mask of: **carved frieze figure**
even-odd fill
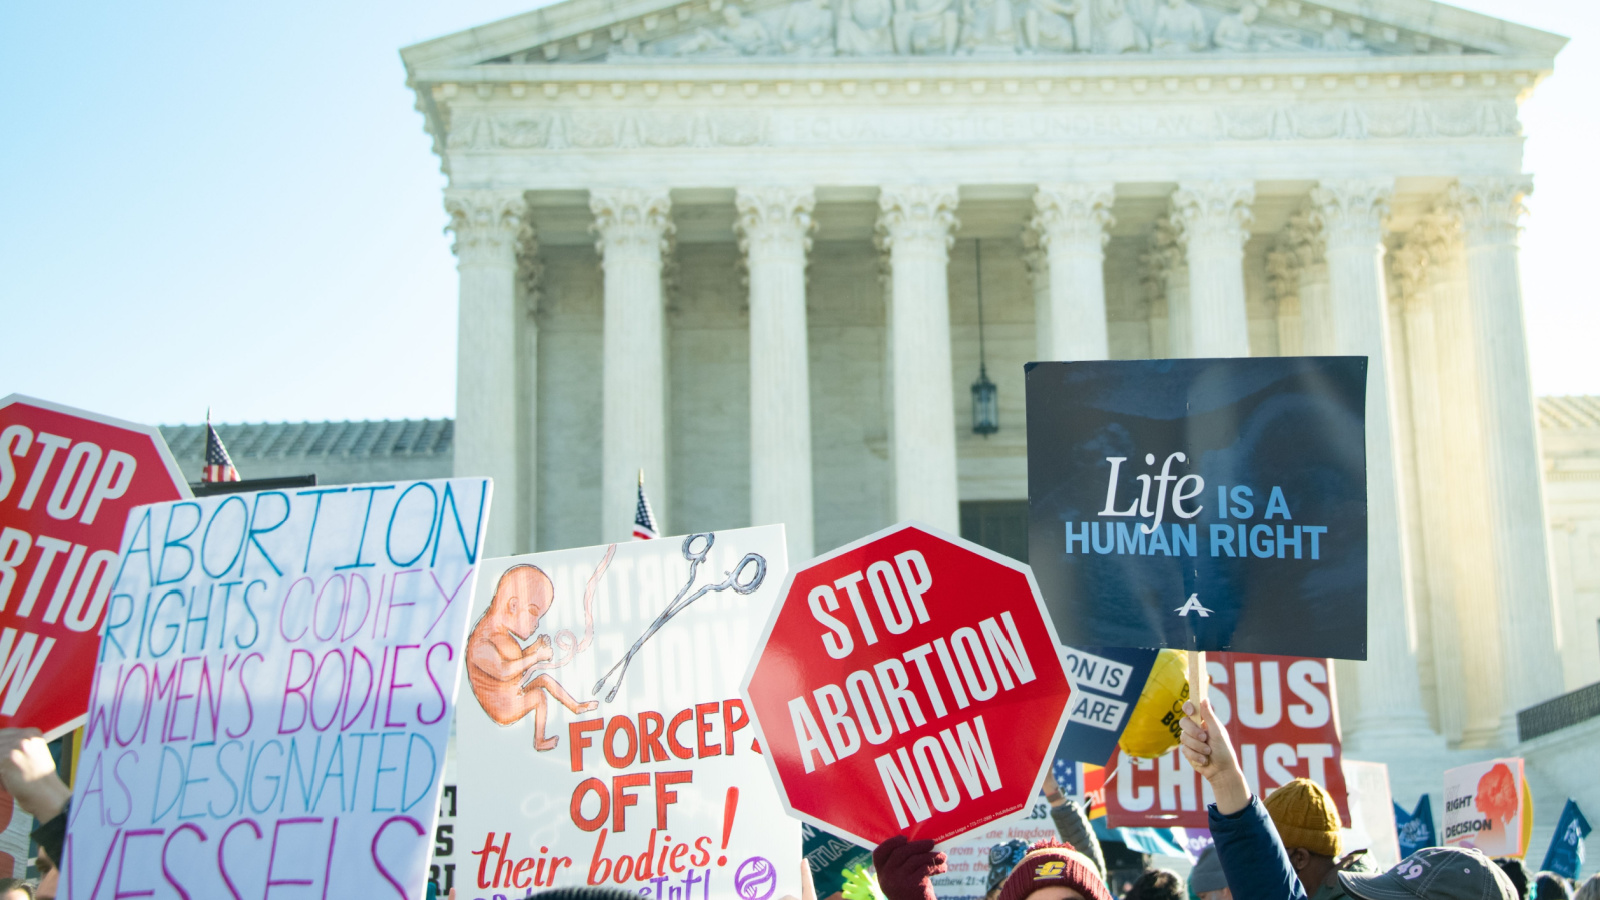
[[[970,52],[982,50],[995,50],[1014,51],[1018,40],[1015,13],[1010,0],[965,0],[962,7],[961,46]]]
[[[1349,30],[1341,25],[1336,25],[1323,33],[1321,40],[1322,49],[1336,51],[1358,51],[1367,49],[1365,42],[1353,36]]]
[[[954,0],[896,0],[893,21],[896,49],[906,54],[949,53],[954,51],[959,33],[959,19]]]
[[[1032,50],[1053,50],[1067,52],[1077,49],[1078,45],[1073,19],[1084,11],[1083,7],[1087,0],[1030,0],[1023,17],[1023,29],[1028,48]]]
[[[1179,52],[1206,50],[1210,42],[1210,34],[1200,10],[1187,0],[1167,0],[1156,12],[1151,35],[1151,49],[1156,51]]]
[[[1246,2],[1237,14],[1224,16],[1219,22],[1213,34],[1213,42],[1218,49],[1233,51],[1286,49],[1291,50],[1306,50],[1302,34],[1291,29],[1267,27],[1258,24],[1260,9],[1255,2]]]
[[[1095,46],[1096,52],[1117,53],[1149,49],[1149,39],[1133,20],[1126,9],[1125,0],[1103,0],[1100,9],[1098,39]]]
[[[894,52],[894,41],[891,29],[891,19],[893,11],[891,0],[836,0],[838,7],[836,27],[836,48],[838,53],[849,55],[887,54]]]
[[[1213,42],[1218,49],[1234,51],[1246,51],[1250,49],[1253,36],[1253,25],[1260,13],[1254,3],[1246,2],[1238,13],[1224,16],[1219,22],[1213,34]]]
[[[677,55],[755,55],[769,49],[771,38],[765,26],[753,17],[745,17],[736,6],[728,5],[722,9],[725,24],[715,30],[701,28],[675,50]]]
[[[780,32],[779,43],[785,53],[801,55],[832,55],[834,51],[834,14],[827,0],[800,0],[789,6]]]

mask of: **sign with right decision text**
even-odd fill
[[[1362,356],[1029,363],[1026,375],[1031,565],[1062,640],[1074,647],[1156,647],[1365,659],[1367,545],[1364,417],[1367,360]]]
[[[1442,841],[1444,846],[1474,848],[1491,857],[1524,855],[1527,848],[1527,830],[1524,819],[1531,819],[1524,773],[1524,761],[1520,758],[1501,758],[1449,769],[1444,774],[1444,805]]]

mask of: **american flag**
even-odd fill
[[[206,425],[206,460],[201,479],[202,483],[231,482],[241,481],[241,477],[231,460],[220,438],[210,423],[208,414]]]
[[[641,469],[639,476],[635,520],[632,535],[635,540],[647,540],[659,537],[656,521],[643,488],[643,474]]]

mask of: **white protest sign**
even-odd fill
[[[1011,840],[1021,840],[1030,845],[1039,840],[1060,838],[1047,811],[1036,808],[1041,805],[989,824],[985,830],[962,841],[941,848],[947,855],[947,872],[929,878],[939,900],[981,900],[986,896],[990,865],[990,849]]]
[[[1531,820],[1522,758],[1506,758],[1490,760],[1450,769],[1444,773],[1445,803],[1441,835],[1444,845],[1477,849],[1490,857],[1523,855],[1526,850],[1528,828],[1524,818]]]
[[[783,528],[770,526],[489,560],[483,567],[464,658],[473,694],[464,696],[457,725],[459,752],[456,885],[461,900],[513,896],[552,886],[610,884],[660,900],[763,899],[800,895],[801,825],[786,816],[759,750],[738,686],[787,575]]]
[[[454,479],[237,494],[145,506],[129,514],[94,678],[64,853],[62,896],[80,899],[313,896],[414,899],[423,893],[446,746],[460,673],[460,657],[490,499],[488,479]]]
[[[1401,858],[1387,768],[1385,763],[1359,761],[1343,758],[1339,761],[1345,777],[1350,817],[1350,827],[1341,829],[1343,849],[1347,851],[1366,849],[1375,865],[1384,871],[1398,863]]]

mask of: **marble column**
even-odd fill
[[[1169,348],[1169,312],[1166,283],[1167,253],[1155,246],[1154,236],[1139,257],[1139,269],[1140,285],[1145,304],[1148,329],[1149,358],[1158,359],[1172,358]]]
[[[1040,185],[1034,196],[1036,212],[1030,227],[1037,233],[1049,263],[1050,319],[1051,334],[1048,360],[1103,360],[1110,357],[1104,279],[1104,247],[1109,238],[1107,230],[1114,221],[1110,208],[1114,200],[1114,184],[1106,183],[1069,183]]]
[[[1254,184],[1249,181],[1214,180],[1182,183],[1171,199],[1182,227],[1189,273],[1188,317],[1190,336],[1187,355],[1198,357],[1249,357],[1249,328],[1243,272],[1243,249],[1252,215],[1249,207],[1254,199]]]
[[[1191,352],[1192,338],[1189,308],[1189,271],[1184,245],[1181,239],[1181,226],[1177,223],[1175,215],[1166,215],[1157,219],[1151,238],[1152,246],[1152,262],[1160,265],[1167,311],[1166,325],[1165,358],[1187,358],[1195,355]]]
[[[1406,471],[1413,483],[1417,521],[1413,523],[1410,557],[1415,585],[1420,579],[1424,589],[1415,592],[1419,635],[1425,630],[1432,640],[1418,645],[1419,657],[1425,649],[1432,662],[1434,690],[1440,734],[1459,742],[1465,716],[1458,687],[1463,676],[1459,647],[1461,635],[1454,607],[1455,577],[1450,536],[1456,474],[1444,464],[1448,441],[1442,408],[1449,390],[1442,377],[1435,313],[1442,284],[1434,272],[1437,250],[1425,229],[1415,227],[1388,257],[1400,323],[1392,335],[1394,344],[1404,344],[1405,371],[1396,375],[1395,396],[1408,399],[1413,464]]]
[[[518,404],[524,416],[518,447],[522,490],[520,504],[522,527],[521,546],[529,551],[538,551],[538,497],[539,479],[538,404],[539,316],[543,271],[536,230],[526,221],[519,231],[517,253],[518,320],[521,327],[519,339]]]
[[[1427,295],[1431,302],[1439,385],[1439,424],[1444,436],[1439,459],[1427,461],[1423,474],[1447,481],[1449,488],[1445,496],[1449,555],[1448,593],[1435,586],[1432,612],[1441,722],[1446,736],[1463,747],[1489,747],[1498,742],[1503,686],[1501,674],[1501,637],[1496,627],[1472,631],[1470,660],[1462,657],[1467,623],[1498,621],[1494,566],[1490,543],[1481,415],[1474,336],[1458,210],[1447,206],[1424,216],[1413,232],[1429,255]],[[1460,672],[1459,680],[1449,681],[1452,672]],[[1413,352],[1427,352],[1413,343]],[[1459,717],[1458,732],[1451,726]]]
[[[736,229],[749,272],[751,524],[784,524],[791,566],[813,557],[812,457],[805,269],[811,240],[814,194],[810,188],[769,187],[739,190],[736,195]]]
[[[1505,683],[1501,713],[1501,740],[1514,742],[1516,712],[1561,693],[1563,684],[1553,611],[1549,547],[1547,541],[1540,454],[1528,358],[1518,262],[1518,221],[1524,210],[1521,201],[1532,185],[1525,176],[1464,178],[1450,193],[1463,219],[1478,387],[1482,404],[1482,443],[1487,476],[1487,503],[1504,653],[1502,672]]]
[[[1276,321],[1278,337],[1278,356],[1302,356],[1303,340],[1303,324],[1299,294],[1299,266],[1294,252],[1280,245],[1267,253],[1266,270],[1269,288],[1276,305]]]
[[[1351,744],[1361,749],[1423,746],[1434,737],[1423,709],[1415,657],[1416,629],[1410,598],[1394,428],[1389,321],[1382,264],[1382,229],[1393,187],[1393,179],[1322,182],[1311,194],[1312,205],[1322,224],[1329,278],[1334,353],[1367,357],[1366,425],[1368,520],[1368,656],[1358,675],[1359,709]]]
[[[1024,264],[1028,274],[1034,302],[1036,347],[1032,359],[1038,361],[1057,359],[1053,353],[1052,299],[1050,285],[1048,256],[1042,246],[1039,233],[1031,226],[1024,228],[1022,235]]]
[[[1297,295],[1299,304],[1301,352],[1307,355],[1326,355],[1332,352],[1332,330],[1327,268],[1320,225],[1310,213],[1302,212],[1291,217],[1284,234],[1285,248],[1293,253],[1297,271]]]
[[[603,269],[603,380],[601,520],[603,542],[629,540],[635,513],[637,477],[642,469],[656,515],[670,509],[665,430],[666,382],[664,326],[663,256],[671,230],[670,199],[667,190],[592,189],[590,203]],[[664,533],[670,533],[671,523],[659,522]]]
[[[453,472],[459,476],[490,476],[494,482],[485,549],[486,557],[523,552],[519,503],[521,491],[520,462],[517,455],[519,423],[517,376],[518,367],[517,240],[525,213],[525,200],[520,190],[447,189],[445,199],[458,263],[459,287],[458,352]]]
[[[880,246],[890,257],[892,294],[890,332],[893,409],[892,454],[896,486],[896,520],[915,519],[954,534],[959,532],[959,504],[947,269],[958,196],[955,187],[895,186],[880,190],[878,229]]]

